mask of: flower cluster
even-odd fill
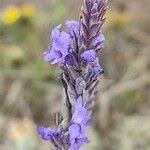
[[[42,139],[50,141],[53,143],[56,150],[79,150],[81,145],[89,142],[89,141],[85,134],[85,129],[89,124],[91,117],[93,102],[95,96],[97,92],[97,86],[99,82],[98,76],[103,73],[103,69],[101,67],[97,56],[100,51],[104,46],[104,41],[105,39],[101,31],[101,28],[105,20],[104,15],[106,11],[107,7],[107,0],[85,0],[85,3],[79,22],[71,20],[66,22],[66,26],[67,32],[61,31],[61,24],[52,30],[51,39],[51,43],[46,52],[44,52],[44,60],[53,64],[58,64],[62,70],[61,79],[64,89],[66,97],[63,101],[62,120],[58,127],[59,128],[50,128],[38,127],[37,129],[38,133]]]

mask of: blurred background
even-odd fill
[[[62,96],[62,88],[59,79],[60,70],[54,66],[44,63],[42,57],[42,53],[46,50],[49,43],[49,36],[50,32],[53,27],[70,19],[77,19],[83,0],[0,0],[0,150],[46,150],[51,149],[49,142],[45,142],[39,139],[35,129],[37,124],[42,124],[46,126],[54,125],[51,115],[60,109],[60,100]],[[106,15],[107,19],[103,29],[106,38],[105,47],[100,56],[100,62],[105,70],[104,75],[100,77],[99,93],[96,97],[92,123],[90,128],[86,131],[92,142],[86,146],[83,146],[81,150],[150,150],[150,60],[150,17],[149,13],[150,9],[150,0],[111,0],[109,3],[109,9]]]

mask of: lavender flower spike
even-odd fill
[[[63,108],[61,114],[62,119],[60,123],[57,128],[51,128],[37,127],[37,131],[40,137],[44,140],[52,142],[56,150],[79,150],[82,145],[88,143],[89,141],[85,133],[86,128],[89,124],[91,118],[92,108],[95,96],[97,92],[97,86],[99,82],[98,76],[104,72],[98,61],[98,54],[104,46],[104,41],[105,39],[102,33],[101,28],[105,20],[104,15],[106,11],[107,7],[107,0],[84,0],[84,6],[79,21],[67,21],[66,24],[67,32],[60,31],[61,26],[60,25],[53,29],[51,36],[51,44],[46,52],[44,52],[44,60],[53,64],[58,64],[62,70],[61,79],[63,86],[65,94],[65,99],[63,99]]]

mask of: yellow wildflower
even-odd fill
[[[113,23],[114,19],[114,15],[115,15],[114,11],[110,10],[112,11],[108,10],[105,15],[106,16],[103,16],[107,18],[105,23],[104,26],[106,27],[110,27]]]
[[[34,15],[36,11],[36,7],[34,5],[30,4],[24,4],[26,5],[22,6],[22,13],[24,17],[30,17],[34,16]]]
[[[106,12],[105,17],[109,19],[106,19],[106,23],[104,25],[105,27],[109,27],[114,25],[118,26],[122,26],[127,24],[129,21],[129,17],[127,13],[127,12],[119,10],[118,11],[112,10],[110,10]]]
[[[13,6],[10,6],[3,11],[2,15],[2,19],[5,24],[12,24],[16,22],[19,18],[21,14],[20,10],[17,6],[11,5]]]
[[[126,12],[122,11],[118,11],[116,14],[116,18],[115,18],[116,20],[116,24],[121,25],[123,25],[127,23],[128,21],[128,16]]]

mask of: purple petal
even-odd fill
[[[74,65],[74,61],[71,55],[67,55],[65,58],[65,61],[68,65],[73,66]]]
[[[56,40],[60,35],[60,29],[62,25],[61,24],[59,25],[52,30],[51,36],[51,40]]]
[[[60,35],[61,45],[62,47],[68,49],[69,44],[70,46],[71,40],[70,35],[67,33],[63,31],[63,33],[62,31]]]
[[[51,55],[49,51],[45,51],[43,54],[44,61],[47,62],[51,61],[53,57]]]
[[[82,57],[84,61],[89,62],[93,62],[96,58],[96,52],[93,50],[89,50],[84,52],[81,54],[81,58]]]
[[[105,38],[103,34],[101,33],[96,39],[96,43],[101,43],[105,41]]]
[[[84,131],[79,124],[74,123],[70,125],[69,130],[69,139],[71,147],[73,150],[79,150],[79,149],[81,145],[89,142],[86,136],[85,135]]]
[[[69,32],[71,35],[72,37],[74,35],[73,32],[76,34],[77,37],[79,34],[79,22],[72,20],[68,21],[66,23],[67,29],[68,27]]]
[[[62,59],[62,55],[60,51],[54,51],[50,50],[52,51],[47,51],[43,53],[43,57],[45,62],[51,62],[52,64],[61,63],[62,61],[61,57]]]
[[[83,105],[83,100],[82,96],[79,96],[76,102],[76,106],[75,107],[76,109],[80,109]]]
[[[63,62],[61,58],[56,58],[58,59],[54,59],[51,63],[52,64],[61,64]]]
[[[70,143],[74,143],[75,142],[75,138],[77,138],[79,136],[80,132],[80,126],[77,124],[73,124],[69,127],[70,139]]]
[[[47,62],[51,62],[51,64],[57,64],[55,63],[59,64],[65,61],[65,57],[67,56],[69,52],[69,48],[71,43],[71,38],[69,34],[65,32],[60,32],[61,25],[58,26],[52,30],[51,38],[52,42],[51,46],[48,47],[48,51],[47,51],[43,53],[44,59]]]
[[[104,47],[104,43],[105,39],[104,35],[101,33],[100,34],[96,39],[95,44],[97,45],[98,44],[97,50],[98,49],[100,49]]]
[[[79,96],[76,102],[75,109],[75,111],[72,117],[72,118],[71,122],[79,124],[82,126],[82,125],[85,126],[86,126],[88,122],[90,119],[90,118],[89,114],[87,110],[83,105],[83,100],[82,96]]]
[[[37,131],[40,137],[44,140],[49,140],[55,136],[57,135],[57,130],[52,128],[51,128],[37,127]]]
[[[92,71],[94,74],[101,73],[99,74],[103,73],[104,70],[102,68],[98,62],[95,62],[92,66]]]

